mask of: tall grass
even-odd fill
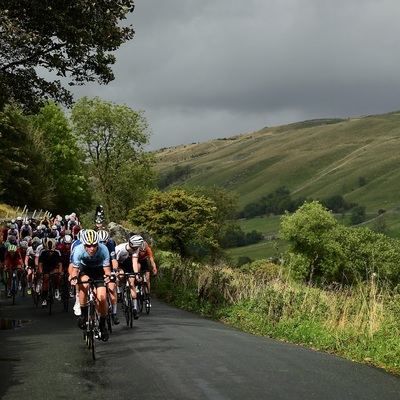
[[[376,365],[396,374],[400,374],[400,331],[397,319],[400,309],[400,296],[383,285],[379,285],[373,279],[370,283],[349,287],[328,287],[324,289],[312,287],[294,282],[283,268],[266,262],[258,262],[239,270],[230,268],[225,265],[201,265],[177,261],[162,263],[161,274],[152,287],[156,295],[180,307],[191,310],[254,334],[276,338],[334,354],[356,361]]]

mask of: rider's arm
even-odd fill
[[[157,268],[156,264],[154,260],[153,254],[151,249],[150,246],[147,245],[146,251],[152,267],[152,271],[155,276],[157,273]]]

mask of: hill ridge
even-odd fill
[[[321,200],[340,193],[348,202],[363,204],[372,211],[386,207],[390,209],[398,204],[397,200],[400,190],[400,175],[398,155],[400,148],[400,111],[384,114],[344,119],[328,118],[304,121],[280,126],[270,127],[225,138],[162,149],[154,152],[157,160],[156,170],[161,174],[173,171],[177,166],[185,167],[190,171],[184,178],[173,185],[201,185],[208,186],[217,185],[240,193],[239,204],[243,206],[272,192],[279,187],[285,186],[295,195]],[[365,185],[359,185],[362,177]]]

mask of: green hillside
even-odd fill
[[[259,131],[211,141],[162,149],[156,152],[157,164],[156,168],[161,175],[173,171],[176,167],[191,168],[188,176],[174,185],[201,185],[206,186],[217,185],[240,193],[239,207],[271,193],[279,187],[285,186],[292,192],[292,198],[303,197],[322,200],[337,194],[342,195],[347,203],[357,203],[366,207],[366,212],[395,209],[400,205],[400,156],[400,111],[386,114],[347,119],[324,119],[305,121],[288,125],[266,128]]]

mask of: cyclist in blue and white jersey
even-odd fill
[[[70,279],[71,285],[76,285],[78,277],[85,282],[89,278],[102,281],[96,283],[97,311],[100,315],[100,325],[101,339],[106,342],[109,337],[106,325],[106,319],[108,312],[108,306],[106,290],[106,283],[104,280],[108,281],[111,274],[109,251],[105,245],[100,243],[97,232],[89,228],[82,233],[80,239],[83,242],[75,248],[72,255],[73,270]],[[79,284],[79,296],[81,311],[81,315],[78,320],[78,326],[83,330],[86,325],[86,318],[88,311],[87,303],[89,283]]]

